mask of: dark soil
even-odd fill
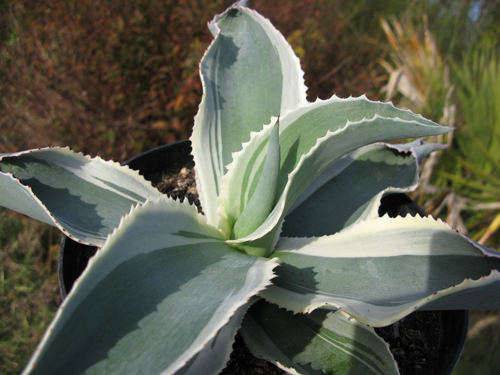
[[[246,346],[241,335],[237,333],[230,358],[225,369],[219,375],[287,375],[287,373],[269,362],[255,357],[251,353]]]
[[[186,197],[190,204],[195,204],[197,207],[199,212],[202,212],[201,205],[198,196],[195,180],[194,169],[183,167],[178,174],[173,173],[165,174],[162,179],[155,187],[161,192],[175,199],[180,199],[182,202]]]
[[[423,311],[421,312],[416,312],[391,325],[375,329],[376,333],[388,343],[389,343],[391,351],[397,362],[402,375],[416,375],[425,374],[432,375],[436,372],[433,370],[438,367],[440,350],[444,339],[444,333],[441,320],[443,315],[438,311]]]

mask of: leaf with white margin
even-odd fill
[[[372,102],[362,96],[361,98],[344,100],[336,98],[326,101],[318,101],[307,106],[297,109],[280,120],[281,169],[278,181],[277,194],[282,194],[273,211],[260,227],[250,235],[234,241],[239,246],[256,246],[252,242],[267,236],[267,241],[260,240],[260,249],[253,254],[264,254],[274,247],[284,217],[295,201],[314,180],[341,157],[359,148],[372,143],[395,139],[435,135],[448,132],[454,129],[439,125],[409,111],[400,110],[386,103]],[[247,190],[253,193],[255,181],[244,184],[248,175],[261,173],[262,165],[256,165],[254,160],[260,160],[260,154],[266,141],[268,126],[263,131],[252,138],[250,145],[234,156],[234,161],[229,167],[228,173],[224,178],[223,205],[228,217],[237,217]],[[391,117],[386,117],[376,114],[370,119],[362,118],[357,122],[346,121],[346,117],[339,119],[335,116],[349,116],[349,113],[344,113],[346,108],[352,111],[351,118],[356,116],[358,106],[364,108],[364,112],[377,111]],[[327,133],[324,137],[317,139],[315,134],[317,129],[322,129]],[[246,153],[246,148],[258,151]],[[233,193],[238,190],[243,191],[238,195]],[[330,125],[335,131],[327,130]],[[297,112],[304,112],[298,117]],[[312,144],[312,148],[304,147]],[[342,124],[346,125],[338,128]]]
[[[217,334],[213,339],[208,342],[204,348],[181,369],[176,372],[175,375],[218,375],[226,366],[232,352],[236,334],[241,325],[243,319],[249,308],[258,299],[252,299],[251,301],[239,308],[229,321]]]
[[[219,231],[203,222],[195,207],[188,204],[162,198],[154,202],[147,201],[142,205],[136,206],[109,238],[104,247],[91,259],[87,268],[59,309],[55,318],[23,374],[67,374],[76,373],[97,374],[171,374],[180,369],[214,337],[240,307],[246,304],[250,298],[270,284],[277,261],[249,256],[233,249],[223,241]]]
[[[218,199],[218,208],[217,212],[221,220],[223,231],[228,238],[236,221],[237,221],[253,195],[253,191],[249,189],[253,183],[256,190],[258,181],[260,180],[267,155],[270,137],[278,122],[272,122],[271,124],[265,125],[260,132],[252,132],[250,135],[250,141],[244,144],[243,150],[239,153],[232,154],[235,158],[233,162],[227,167],[228,171],[222,179],[223,182],[221,194]],[[246,171],[239,168],[240,166],[247,167]],[[262,165],[262,169],[258,168]]]
[[[82,243],[102,246],[108,236],[119,223],[122,216],[130,211],[131,206],[144,201],[148,198],[155,199],[160,195],[159,191],[155,188],[136,171],[111,161],[105,161],[98,157],[92,158],[72,151],[67,148],[44,148],[46,149],[31,150],[10,154],[0,154],[0,205],[60,228],[69,237]]]
[[[313,181],[300,196],[285,217],[284,224],[280,236],[287,237],[307,237],[329,235],[333,234],[356,222],[362,215],[375,197],[381,198],[379,193],[406,192],[415,190],[419,181],[419,166],[418,161],[433,151],[444,148],[439,144],[429,144],[420,142],[405,145],[373,144],[363,147],[341,158]]]
[[[220,15],[216,16],[208,26],[216,37],[201,61],[200,72],[203,88],[203,96],[196,119],[191,139],[196,169],[197,186],[201,202],[209,223],[218,227],[217,204],[216,200],[220,192],[222,176],[226,173],[226,167],[232,160],[232,153],[241,150],[242,142],[248,141],[251,132],[260,130],[264,124],[268,124],[272,116],[278,116],[296,108],[298,104],[306,102],[306,89],[299,60],[286,40],[269,21],[251,9],[233,6]]]
[[[287,182],[287,175],[296,169],[303,156],[317,146],[318,139],[323,139],[328,134],[333,133],[337,134],[347,133],[345,137],[346,148],[354,149],[372,143],[397,139],[419,137],[442,134],[454,129],[440,125],[408,110],[397,109],[392,103],[387,103],[371,101],[364,96],[353,98],[341,99],[335,96],[327,100],[318,100],[313,103],[302,105],[291,113],[280,118],[280,144],[282,151],[281,191],[283,191]],[[359,134],[356,130],[357,126],[363,128],[363,142],[359,142],[359,146],[354,147],[350,145],[358,143]],[[381,126],[391,124],[392,126]]]
[[[311,375],[333,375],[344,374],[367,375],[395,375],[399,374],[396,364],[387,344],[375,333],[374,329],[358,322],[341,311],[329,311],[322,309],[318,309],[309,314],[294,314],[264,301],[260,301],[250,309],[243,322],[241,333],[247,346],[253,354],[269,361],[292,374]]]
[[[500,292],[500,253],[478,246],[443,222],[421,217],[392,218],[385,216],[377,219],[360,222],[334,235],[317,238],[280,238],[274,255],[282,260],[283,264],[277,271],[278,277],[272,287],[261,295],[272,302],[296,312],[308,312],[325,305],[341,309],[360,321],[373,326],[383,326],[391,324],[427,304],[433,309],[444,307],[449,309],[500,308],[500,300],[490,297]],[[489,293],[485,295],[480,291],[486,287]],[[441,304],[439,299],[449,295]],[[470,288],[461,294],[455,293]],[[467,293],[467,299],[462,298]]]
[[[272,210],[274,206],[276,198],[276,186],[280,168],[279,128],[279,123],[274,125],[269,139],[266,159],[262,173],[259,177],[259,181],[257,186],[246,206],[237,220],[234,225],[232,235],[236,238],[244,237],[252,233],[267,217]]]

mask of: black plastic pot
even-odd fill
[[[438,375],[450,375],[455,367],[462,353],[468,328],[469,318],[469,311],[465,310],[461,311],[440,311],[436,312],[418,311],[410,315],[425,317],[426,314],[435,314],[432,316],[438,316],[441,323],[441,335],[439,339],[440,344],[438,348],[433,348],[440,359],[433,371],[428,373]],[[192,168],[194,164],[191,154],[191,141],[185,140],[162,146],[142,154],[124,163],[133,169],[138,170],[148,181],[159,182],[163,173],[178,173],[183,167]],[[58,268],[59,274],[59,285],[63,300],[71,289],[75,280],[81,275],[89,260],[95,253],[97,248],[80,244],[67,237],[63,237],[60,248]],[[392,217],[418,214],[422,216],[426,216],[425,212],[405,194],[389,194],[382,199],[379,215],[387,214]],[[390,332],[394,327],[390,326],[382,329]]]

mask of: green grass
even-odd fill
[[[43,333],[52,319],[60,302],[57,280],[57,258],[60,235],[54,228],[27,218],[4,208],[0,208],[0,361],[0,374],[18,374],[26,364],[31,354],[40,340]]]
[[[493,375],[500,374],[500,361],[497,359],[500,352],[500,311],[471,311],[471,317],[468,335],[464,351],[460,360],[452,375],[473,375],[477,374],[486,375]]]

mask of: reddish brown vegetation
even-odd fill
[[[189,136],[201,94],[201,86],[198,74],[198,62],[212,39],[205,22],[229,5],[231,1],[170,0],[154,1],[135,0],[119,3],[108,0],[56,1],[19,1],[13,2],[1,15],[5,25],[0,48],[0,142],[3,152],[53,145],[70,145],[75,150],[123,161],[145,150]],[[338,96],[358,95],[368,91],[374,97],[379,73],[376,58],[380,51],[376,40],[363,34],[365,29],[352,27],[354,12],[346,1],[289,1],[280,2],[254,1],[253,6],[272,21],[288,39],[301,59],[310,91],[308,99],[326,98],[337,92]]]

